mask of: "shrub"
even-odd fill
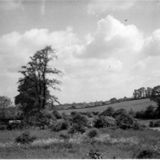
[[[83,115],[79,113],[75,113],[74,116],[73,114],[70,120],[71,124],[75,124],[83,126],[88,126],[88,122],[89,122],[86,116]]]
[[[22,129],[24,126],[23,122],[19,120],[10,120],[8,123],[7,129],[11,130],[14,129]]]
[[[92,114],[96,116],[97,114],[98,116],[99,112],[93,111]]]
[[[135,129],[138,129],[138,125],[139,125],[137,121],[135,121],[135,120],[131,115],[127,114],[126,114],[122,113],[124,114],[119,114],[116,118],[117,124],[120,128],[124,129],[133,128],[135,127]]]
[[[92,113],[90,112],[85,112],[85,115],[90,118],[93,117]]]
[[[92,138],[97,137],[99,133],[97,129],[94,128],[92,129],[87,132],[87,136],[92,139]]]
[[[5,124],[0,124],[0,130],[6,130],[7,129],[7,125]]]
[[[66,121],[62,120],[60,120],[56,121],[51,127],[51,130],[54,131],[58,132],[59,131],[68,129],[68,123]]]
[[[60,113],[56,110],[55,109],[52,113],[55,118],[56,116],[56,119],[61,119],[62,117]]]
[[[150,127],[160,127],[160,120],[156,120],[158,121],[151,121],[149,124]]]
[[[114,112],[114,109],[111,107],[109,107],[101,113],[100,114],[100,115],[105,116],[113,116]]]
[[[60,138],[64,140],[68,140],[69,138],[69,137],[68,133],[61,133],[59,136]]]
[[[154,122],[152,121],[149,122],[149,127],[154,127]]]
[[[90,159],[102,159],[103,157],[102,158],[102,153],[98,152],[100,151],[96,149],[91,149],[88,154],[87,157]]]
[[[86,129],[84,126],[78,124],[74,124],[69,128],[68,132],[69,134],[80,133],[84,133]]]
[[[116,126],[116,121],[113,117],[105,116],[100,116],[94,120],[94,127],[99,128],[112,127]]]
[[[136,156],[137,159],[142,159],[153,158],[154,153],[153,152],[152,150],[146,149],[148,150],[143,150],[139,151],[137,155]]]
[[[114,119],[115,118],[120,115],[123,114],[127,114],[127,111],[124,109],[119,109],[115,111],[113,115]]]
[[[16,144],[17,143],[24,144],[29,144],[33,142],[36,138],[35,136],[31,136],[29,132],[25,132],[23,133],[15,139]]]

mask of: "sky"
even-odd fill
[[[36,51],[41,49],[50,44],[56,50],[57,60],[53,62],[53,66],[55,66],[63,72],[63,75],[59,77],[62,82],[60,92],[51,91],[57,95],[61,103],[84,102],[107,100],[113,97],[121,98],[125,96],[131,97],[134,89],[142,87],[153,87],[160,84],[160,12],[160,0],[0,0],[0,83],[0,95],[6,95],[13,99],[18,93],[17,88],[18,84],[18,80],[21,76],[18,72],[21,68],[21,66],[26,64]]]

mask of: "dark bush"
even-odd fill
[[[55,118],[56,116],[56,119],[61,119],[62,117],[60,113],[56,110],[55,109],[52,113]]]
[[[100,115],[105,116],[113,116],[114,112],[115,112],[113,108],[111,107],[109,107],[101,113],[100,114]]]
[[[148,149],[149,150],[143,150],[139,151],[137,155],[136,156],[137,159],[144,159],[153,158],[154,152],[153,151]]]
[[[77,124],[73,124],[69,129],[68,132],[69,134],[80,133],[84,133],[86,131],[86,127],[82,125]]]
[[[102,159],[103,157],[102,158],[102,153],[98,152],[100,151],[96,149],[91,149],[88,154],[87,157],[90,159]]]
[[[116,118],[117,124],[120,128],[125,129],[131,128],[135,129],[133,128],[137,129],[138,129],[139,125],[138,123],[131,115],[123,113],[124,114],[119,114]]]
[[[94,116],[93,115],[91,112],[85,112],[85,115],[90,118]]]
[[[88,126],[88,122],[89,122],[86,116],[79,113],[76,113],[72,115],[70,121],[72,126],[72,124],[82,125],[80,126],[86,126],[87,127]]]
[[[115,118],[120,115],[123,114],[127,114],[127,111],[124,109],[119,109],[115,111],[113,115],[114,119]]]
[[[116,126],[116,121],[113,117],[105,116],[100,116],[98,117],[94,120],[94,127],[97,128],[114,127]]]
[[[99,112],[93,111],[92,114],[96,116],[97,114],[98,116]]]
[[[68,123],[66,121],[62,120],[60,120],[56,121],[51,127],[51,130],[54,131],[58,132],[59,131],[68,129]]]
[[[36,138],[35,136],[31,136],[29,132],[25,132],[23,133],[15,139],[16,144],[17,143],[24,144],[29,144],[33,142]]]
[[[20,129],[24,128],[24,124],[23,121],[17,120],[10,120],[8,123],[7,129],[11,130],[14,129]]]
[[[0,130],[6,130],[8,126],[5,124],[0,124]]]
[[[149,127],[154,127],[154,122],[152,121],[149,122]]]
[[[60,138],[64,140],[68,140],[70,138],[69,134],[65,132],[66,133],[61,133],[59,136]]]
[[[160,120],[156,120],[158,121],[151,121],[149,125],[151,127],[160,127]]]
[[[87,136],[92,139],[93,138],[98,136],[99,134],[98,130],[96,128],[92,128],[94,129],[90,129],[87,133]]]

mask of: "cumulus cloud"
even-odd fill
[[[148,36],[144,35],[135,25],[126,25],[121,22],[112,16],[109,15],[105,18],[100,19],[97,23],[97,28],[95,33],[87,33],[85,41],[81,40],[72,28],[73,27],[68,27],[64,30],[58,31],[50,31],[47,29],[32,29],[25,32],[24,33],[14,32],[6,34],[0,37],[0,65],[1,71],[0,75],[1,85],[1,94],[5,94],[12,97],[16,95],[16,83],[20,75],[17,72],[21,66],[27,64],[29,56],[31,56],[38,50],[47,45],[51,45],[57,51],[58,59],[56,65],[59,68],[64,72],[64,76],[62,78],[62,92],[58,93],[61,102],[88,101],[106,99],[113,97],[120,97],[130,95],[132,94],[133,89],[146,85],[150,86],[158,84],[160,77],[159,67],[160,67],[159,61],[160,59],[159,53],[160,49],[159,45],[160,37],[160,31],[158,29]]]
[[[149,56],[159,56],[160,54],[160,29],[158,29],[154,31],[151,36],[150,36],[146,38],[143,50],[144,53]]]
[[[124,1],[118,0],[114,0],[110,1],[106,0],[91,0],[88,5],[87,9],[88,13],[94,15],[103,13],[107,11],[123,10],[129,9],[130,8],[134,5],[135,1],[136,0],[122,0]]]
[[[0,8],[8,11],[11,10],[20,9],[18,8],[22,9],[23,8],[22,1],[23,0],[1,0],[0,3]]]
[[[117,57],[126,56],[130,56],[139,52],[143,46],[143,34],[139,31],[135,25],[126,25],[116,19],[112,16],[108,15],[106,18],[100,19],[97,23],[97,29],[95,33],[95,34],[89,36],[88,41],[85,46],[83,46],[82,52],[78,52],[78,56],[84,58],[106,58],[114,56]]]

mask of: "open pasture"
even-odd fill
[[[83,112],[101,112],[108,108],[109,107],[113,107],[115,110],[120,109],[122,108],[127,110],[128,111],[132,109],[134,110],[132,111],[138,111],[145,110],[149,105],[153,105],[153,106],[157,107],[156,103],[155,102],[150,100],[151,99],[142,99],[138,100],[135,100],[122,102],[118,103],[110,104],[102,106],[93,107],[89,108],[77,109],[73,109],[59,110],[59,112],[63,113],[63,112],[68,114],[72,112],[72,111]]]
[[[133,158],[138,151],[143,148],[150,148],[154,149],[160,153],[160,145],[158,142],[160,139],[160,135],[158,131],[154,131],[149,129],[143,130],[126,130],[118,129],[114,130],[112,129],[107,128],[99,130],[99,135],[94,143],[94,149],[97,149],[102,155],[104,159],[111,158]],[[76,142],[80,141],[78,140],[83,138],[83,141],[79,143],[74,143],[74,142],[69,143],[61,142],[63,143],[58,142],[48,145],[34,146],[30,145],[26,146],[22,146],[4,147],[0,149],[0,158],[46,158],[68,158],[66,159],[73,158],[88,158],[87,154],[93,146],[85,136],[85,134],[75,135]],[[39,140],[42,139],[48,139],[48,137],[53,138],[59,138],[60,132],[56,133],[49,130],[45,130],[31,129],[30,133],[37,136]],[[15,131],[5,131],[0,133],[0,143],[4,142],[3,139],[7,142],[13,142],[16,135],[20,135],[19,134],[24,131],[19,131],[15,130]],[[156,158],[160,158],[159,154],[154,157]],[[6,136],[5,133],[6,132]]]

